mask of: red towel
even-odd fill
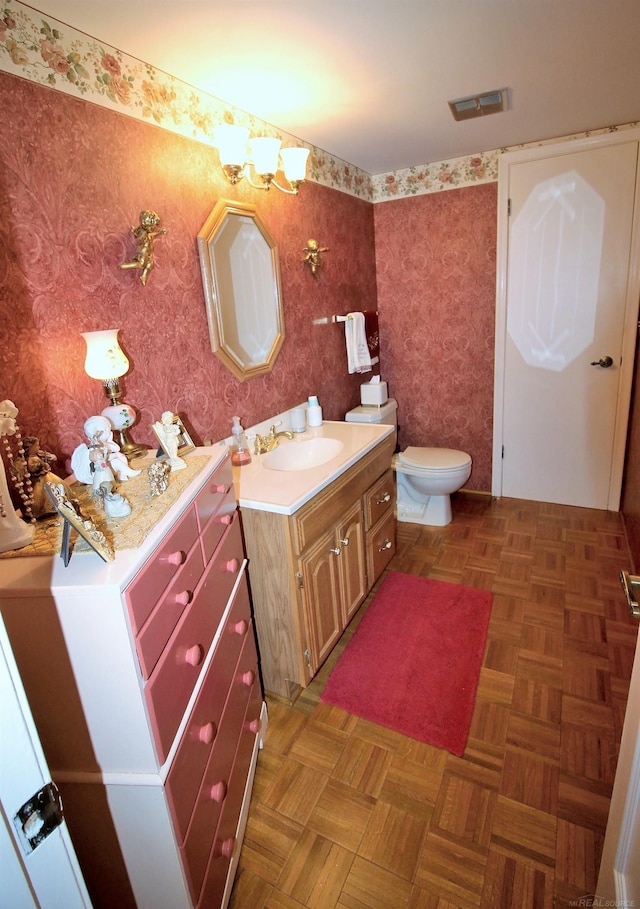
[[[377,311],[364,311],[365,323],[365,333],[371,359],[379,356],[379,334],[378,315]]]

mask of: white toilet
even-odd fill
[[[465,452],[451,449],[408,446],[406,450],[394,456],[392,465],[396,473],[397,487],[397,520],[433,526],[444,526],[452,521],[450,495],[460,489],[469,478],[472,466],[471,456]],[[359,406],[348,412],[344,418],[349,422],[364,422],[397,425],[397,402],[392,397],[380,406]]]

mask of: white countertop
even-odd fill
[[[263,456],[253,454],[251,463],[241,467],[233,467],[233,473],[236,496],[241,507],[290,515],[344,472],[380,442],[395,431],[395,427],[391,425],[325,421],[320,427],[308,429],[303,434],[296,434],[293,440],[280,439],[279,446],[291,445],[317,437],[335,438],[343,442],[343,449],[331,460],[317,467],[303,470],[275,470],[265,467],[262,461]]]

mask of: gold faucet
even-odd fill
[[[277,446],[281,438],[285,437],[291,440],[294,438],[294,433],[288,430],[276,432],[276,425],[271,425],[268,436],[262,436],[256,433],[254,445],[254,454],[263,454],[272,450]]]

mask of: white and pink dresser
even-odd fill
[[[0,559],[0,607],[53,779],[61,793],[67,823],[94,906],[147,909],[217,909],[228,903],[242,840],[257,758],[266,722],[250,606],[244,550],[229,458],[224,445],[193,451],[199,466],[164,514],[144,531],[146,535],[136,548],[116,550],[114,560],[106,563],[96,552],[73,552],[66,568],[58,553]]]

